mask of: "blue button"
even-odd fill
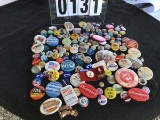
[[[48,61],[48,57],[46,55],[42,55],[41,58],[42,61],[47,62]]]
[[[50,48],[48,46],[44,45],[44,50],[43,51],[45,52],[50,50]]]
[[[46,43],[50,46],[55,46],[59,44],[59,39],[55,37],[54,37],[51,35],[47,38]]]
[[[82,60],[78,58],[78,59],[75,60],[76,66],[83,66],[84,63],[83,60]]]
[[[90,63],[86,64],[86,69],[92,69],[92,64],[88,64]]]
[[[78,59],[78,56],[76,55],[72,55],[71,58],[71,60],[76,61],[74,60]]]
[[[40,72],[36,74],[36,78],[43,79],[44,76],[42,72]]]
[[[61,83],[63,87],[64,87],[68,85],[70,85],[70,83],[69,79],[62,79]]]
[[[41,79],[39,78],[35,78],[32,83],[34,86],[40,86],[41,84]]]
[[[53,97],[54,98],[59,96],[60,94],[60,90],[62,87],[62,85],[58,82],[51,82],[47,84],[46,89],[46,93],[49,97]]]
[[[62,57],[65,59],[63,60],[69,60],[69,57],[67,56]]]
[[[90,47],[87,51],[88,56],[89,55],[91,55],[95,54],[95,50],[94,50],[91,48]]]
[[[63,77],[65,78],[63,79],[67,79],[70,78],[71,74],[70,72],[64,72]]]
[[[69,72],[74,70],[75,68],[75,63],[73,61],[69,60],[66,60],[62,62],[61,65],[61,69],[64,71]]]

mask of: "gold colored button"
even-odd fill
[[[51,81],[55,81],[59,79],[59,72],[56,70],[52,70],[48,72],[48,79]]]
[[[112,50],[116,51],[119,50],[119,44],[115,43],[114,42],[111,46]]]
[[[43,61],[42,60],[39,64],[40,67],[43,68],[45,67],[46,63]]]
[[[55,52],[52,54],[52,58],[55,59],[57,59],[59,57],[59,53]]]
[[[111,87],[107,87],[104,91],[105,96],[109,99],[114,99],[116,96],[116,90],[115,89]]]

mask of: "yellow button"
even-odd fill
[[[116,51],[119,50],[119,44],[115,43],[114,42],[111,46],[112,50]]]
[[[74,40],[78,40],[79,36],[78,34],[72,34],[70,37]]]
[[[59,35],[60,33],[60,31],[58,30],[54,30],[54,35]]]
[[[55,59],[57,59],[59,57],[59,53],[55,52],[52,54],[52,58]]]
[[[42,60],[39,64],[40,67],[43,68],[45,67],[46,63],[43,61]]]
[[[87,23],[82,21],[78,23],[80,24],[79,25],[80,27],[87,26]]]
[[[104,91],[105,96],[109,99],[114,99],[116,96],[116,90],[115,89],[111,87],[107,87]]]
[[[51,81],[55,81],[59,79],[59,72],[56,70],[52,70],[48,72],[48,79]]]
[[[106,70],[105,73],[107,76],[111,76],[112,74],[111,70]]]

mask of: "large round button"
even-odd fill
[[[141,67],[138,69],[138,73],[139,77],[143,78],[147,80],[151,80],[153,77],[153,73],[151,69],[147,67]]]
[[[75,68],[75,63],[73,61],[69,60],[66,60],[62,62],[61,65],[62,70],[65,71],[69,72],[74,70]]]

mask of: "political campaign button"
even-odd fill
[[[36,86],[34,87],[39,86],[41,85],[41,79],[39,78],[35,78],[32,82],[33,86]]]
[[[41,60],[45,62],[48,61],[48,57],[46,55],[42,55],[41,58]]]
[[[60,94],[60,90],[62,87],[62,85],[58,82],[51,82],[47,84],[46,89],[46,93],[49,97],[53,97],[54,98],[59,96]]]
[[[84,46],[79,46],[78,51],[81,53],[87,53],[87,51],[89,47],[88,45],[82,45]]]
[[[144,78],[139,78],[139,84],[143,86],[147,84],[147,80]]]
[[[74,87],[78,87],[80,85],[81,81],[80,74],[78,73],[74,73],[70,78],[70,82]]]
[[[109,99],[114,99],[116,96],[116,90],[115,89],[111,87],[107,87],[104,91],[104,95]]]
[[[135,87],[138,85],[139,79],[137,75],[133,70],[125,68],[122,68],[118,70],[115,72],[115,79],[117,82],[117,83],[126,88],[130,88]]]
[[[108,44],[107,44],[103,47],[107,50],[108,50],[112,47]]]
[[[112,74],[111,70],[106,70],[105,73],[107,76],[111,76]]]
[[[123,90],[122,86],[118,84],[114,84],[112,87],[116,90],[116,94],[120,94]]]
[[[88,63],[86,65],[86,69],[92,69],[92,64]]]
[[[128,50],[128,54],[132,57],[130,58],[139,58],[141,56],[141,52],[136,48],[131,48]]]
[[[125,58],[121,55],[117,55],[115,59],[118,63],[120,61],[118,60]]]
[[[34,65],[31,69],[31,72],[35,74],[39,73],[41,71],[41,67],[37,65],[35,67]]]
[[[122,93],[121,91],[120,98],[122,99],[126,102],[132,101],[131,100],[131,98],[129,96],[127,91],[123,91]]]
[[[64,60],[65,59],[60,57],[55,60],[59,63],[62,63]]]
[[[76,61],[74,60],[78,59],[78,56],[74,54],[71,56],[71,60]]]
[[[78,39],[79,42],[83,42],[84,38],[83,36],[80,36]]]
[[[34,100],[38,100],[42,98],[45,94],[45,91],[44,91],[37,87],[34,87],[30,92],[30,97]],[[41,85],[41,87],[42,87],[42,86]]]
[[[114,26],[110,24],[107,24],[106,27],[108,29],[114,29]]]
[[[111,44],[111,48],[114,52],[115,51],[119,50],[119,44],[115,43]]]
[[[78,103],[78,99],[76,94],[72,86],[70,85],[68,85],[62,88],[61,89],[60,91],[63,98],[66,104],[66,105],[71,106],[72,106]]]
[[[71,75],[71,73],[69,72],[64,72],[63,76],[65,80],[66,79],[69,79]]]
[[[98,98],[98,103],[101,105],[106,105],[107,104],[107,100],[106,96],[102,95],[99,95]]]
[[[83,59],[84,62],[87,63],[91,63],[92,62],[92,58],[89,56],[85,56]]]
[[[50,61],[46,63],[45,68],[48,72],[49,71],[54,69],[55,70],[59,70],[60,68],[60,64],[58,62],[54,61]]]
[[[40,35],[47,34],[47,31],[46,30],[42,30],[40,33],[42,34]]]
[[[120,67],[125,68],[130,68],[132,64],[132,62],[128,59],[120,59],[118,63]]]
[[[87,23],[82,21],[77,24],[81,27],[86,26],[87,26]]]
[[[46,63],[43,61],[42,60],[39,64],[40,67],[43,68],[45,67]]]
[[[98,50],[101,51],[99,50],[104,50],[104,46],[98,46]]]
[[[61,69],[64,71],[69,72],[74,70],[75,68],[75,63],[73,61],[69,60],[66,60],[62,62],[61,65]]]
[[[62,79],[61,82],[60,82],[63,87],[64,87],[68,85],[70,85],[70,83],[69,79]]]
[[[56,26],[51,26],[47,29],[54,30],[58,29],[57,28]]]
[[[71,44],[71,40],[68,38],[64,38],[62,41],[63,44],[66,45],[70,45]]]
[[[78,34],[73,34],[69,37],[71,37],[71,39],[76,40],[78,40],[79,36]]]
[[[50,50],[50,48],[46,45],[44,45],[44,50],[43,51],[45,52]]]
[[[77,66],[83,66],[84,63],[83,60],[82,60],[78,58],[78,59],[75,60],[76,67]]]
[[[60,33],[60,31],[56,29],[52,32],[54,32],[54,35],[59,35]]]
[[[37,44],[39,43],[35,44],[31,47],[32,52],[37,53],[39,53],[43,51],[44,49],[44,45],[42,44]]]
[[[127,51],[127,47],[125,46],[120,46],[119,50],[120,48],[120,51],[126,52],[124,51]]]
[[[51,57],[53,53],[52,51],[47,51],[46,54],[47,57]]]
[[[87,107],[89,105],[89,101],[85,96],[81,96],[78,100],[78,104],[82,107]]]
[[[133,57],[129,54],[126,54],[125,57],[127,59],[129,59]]]
[[[105,41],[103,42],[99,42],[100,45],[106,45],[107,42]]]
[[[81,94],[78,88],[74,88],[74,90],[77,96],[80,96]]]
[[[69,51],[71,46],[72,45],[66,45],[65,43],[64,48],[67,50],[65,51]]]
[[[43,55],[45,55],[45,52],[40,52],[41,57]]]
[[[99,82],[99,87],[102,87],[100,88],[104,87],[104,82]]]
[[[69,60],[69,56],[63,56],[64,61],[65,60]]]
[[[126,42],[126,46],[129,48],[138,48],[139,45],[138,45],[137,41],[133,40],[129,40],[127,41]]]
[[[97,96],[97,92],[95,88],[91,85],[89,84],[83,83],[79,85],[79,89],[82,94],[88,98],[96,98]]]
[[[151,80],[153,77],[153,73],[151,69],[147,67],[140,67],[138,70],[138,76],[147,80]]]
[[[53,52],[51,56],[54,60],[55,59],[59,58],[59,53],[55,52],[54,53]]]
[[[71,47],[70,50],[71,53],[73,54],[78,53],[78,47]]]
[[[74,29],[74,25],[70,22],[65,22],[64,25],[67,30],[72,31]]]
[[[78,44],[78,41],[76,40],[72,40],[72,42],[70,43],[74,44]],[[73,46],[73,45],[72,44],[72,46]]]
[[[149,100],[149,94],[145,91],[139,88],[132,88],[128,90],[128,95],[133,99],[137,101],[142,102]]]
[[[111,75],[107,77],[107,79],[108,83],[113,84],[115,84],[116,83],[115,78],[113,75]]]
[[[55,37],[54,37],[51,35],[47,38],[46,43],[50,46],[55,46],[59,44],[59,39]]]
[[[44,76],[42,72],[40,72],[36,74],[36,78],[43,79]]]
[[[150,92],[150,91],[149,87],[145,86],[143,86],[142,89],[143,90],[149,94]]]
[[[88,56],[89,55],[91,55],[95,54],[95,50],[91,48],[90,47],[87,51]]]
[[[33,60],[32,63],[33,66],[38,65],[40,65],[38,64],[42,61],[41,60],[36,58],[36,59]]]
[[[56,70],[52,70],[48,72],[48,79],[51,81],[55,81],[59,79],[59,72]]]
[[[97,41],[92,41],[91,45],[92,43],[92,46],[99,46],[99,42]]]
[[[103,93],[103,92],[102,88],[97,88],[96,91],[97,89],[97,94],[100,95],[104,94]]]
[[[45,44],[46,40],[46,39],[47,38],[42,35],[36,35],[34,38],[34,40],[35,42]]]
[[[103,42],[107,40],[103,37],[98,35],[91,35],[91,37],[95,40],[99,42]]]
[[[75,71],[77,73],[81,72],[79,71],[83,69],[83,67],[81,66],[76,66]]]
[[[81,32],[81,28],[74,28],[73,30],[73,34],[74,33],[80,34]]]
[[[109,69],[111,71],[116,71],[118,68],[118,66],[116,62],[114,61],[108,61],[107,65],[107,69]]]
[[[40,108],[40,112],[45,115],[49,115],[54,113],[58,111],[62,104],[62,101],[58,98],[52,98],[48,99],[41,104]]]
[[[61,47],[59,49],[59,53],[66,53],[67,52],[65,48]]]
[[[69,33],[65,33],[61,36],[64,38],[70,38],[70,34]]]
[[[48,30],[47,32],[49,35],[53,35],[53,31],[52,30]]]
[[[37,59],[40,57],[40,54],[36,53],[32,55],[32,58]]]
[[[93,78],[94,77],[94,73],[91,71],[87,71],[86,74],[89,78]]]

